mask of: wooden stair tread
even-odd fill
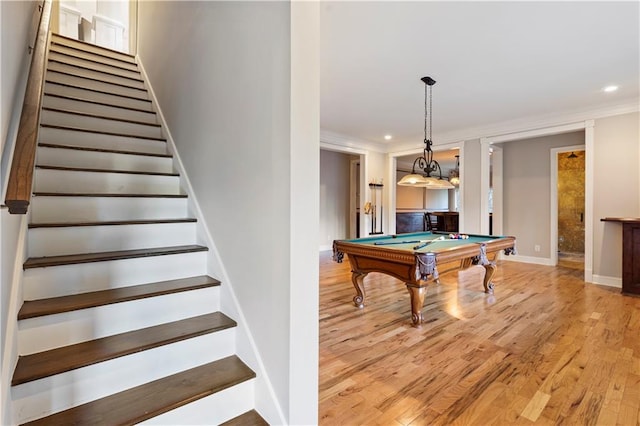
[[[137,64],[134,57],[129,57],[125,59],[102,53],[94,51],[91,49],[83,49],[79,47],[57,41],[52,38],[50,49],[55,51],[58,48],[69,49],[75,52],[80,52],[88,55],[92,55],[96,57],[93,61],[99,63],[106,63],[102,61],[105,59],[115,61],[123,65],[120,66],[137,66]],[[100,47],[96,45],[90,45],[94,46]],[[121,53],[120,51],[115,53]]]
[[[54,40],[57,38],[72,43],[76,43],[87,46],[87,48],[92,49],[97,49],[102,50],[106,52],[129,57],[133,61],[135,61],[135,55],[125,52],[120,51],[103,46],[91,43],[87,43],[81,40],[74,39],[58,33],[52,33],[52,41],[58,44],[66,45],[63,43],[59,43]]]
[[[121,64],[114,64],[105,62],[90,58],[84,57],[80,55],[78,50],[72,50],[71,52],[58,48],[61,47],[67,47],[59,44],[55,44],[50,46],[50,52],[63,56],[77,60],[84,61],[118,70],[137,73],[141,74],[139,69],[137,63],[133,63],[129,64],[125,62]]]
[[[143,126],[158,127],[156,128],[162,127],[161,124],[156,123],[152,123],[127,119],[106,116],[98,114],[79,111],[70,110],[51,107],[42,107],[42,110],[50,111],[85,117],[96,118],[106,120],[140,125]]]
[[[61,98],[78,102],[88,103],[93,104],[110,107],[140,112],[150,114],[157,115],[156,111],[151,111],[144,109],[121,105],[96,100],[88,99],[67,95],[57,94],[44,91],[44,96]]]
[[[101,70],[81,65],[70,63],[65,62],[59,59],[52,58],[48,58],[48,63],[56,63],[61,64],[75,68],[79,68],[80,69],[98,73],[105,74],[112,76],[126,79],[139,82],[145,82],[142,78],[122,75],[116,74]],[[132,71],[131,72],[140,72],[138,71]]]
[[[52,81],[48,79],[44,79],[46,84],[51,84],[56,85],[88,91],[98,93],[104,94],[117,97],[131,99],[149,103],[153,102],[150,99],[115,93],[110,92],[96,89],[84,86],[80,86],[72,84],[64,83],[60,82]]]
[[[28,229],[45,228],[74,227],[91,226],[110,226],[133,225],[160,224],[175,223],[192,223],[197,222],[197,218],[180,218],[178,219],[155,219],[133,220],[104,221],[92,222],[53,222],[31,223],[28,225]]]
[[[35,165],[37,169],[62,171],[79,172],[106,173],[126,174],[137,175],[162,176],[173,177],[178,177],[180,173],[170,172],[149,172],[145,171],[125,170],[108,169],[86,168],[62,166]]]
[[[145,136],[140,135],[136,135],[98,130],[76,127],[58,125],[42,124],[41,122],[40,126],[46,128],[50,128],[62,130],[73,131],[77,131],[91,133],[131,138],[148,140],[153,141],[166,142],[166,138]]]
[[[26,424],[31,425],[73,424],[92,425],[119,424],[134,424],[143,421],[248,380],[255,378],[255,373],[235,355],[216,361],[121,392],[105,398],[72,408]]]
[[[270,426],[255,410],[251,410],[247,412],[228,421],[221,424],[220,426]]]
[[[26,319],[107,305],[180,292],[216,286],[220,286],[220,281],[211,277],[203,275],[199,276],[119,288],[36,300],[24,302],[18,314],[18,320]]]
[[[34,257],[27,259],[23,265],[24,270],[28,269],[42,267],[58,266],[85,263],[128,259],[146,257],[207,251],[208,247],[197,245],[186,245],[182,246],[177,246],[153,248],[90,253],[39,257]]]
[[[220,312],[215,312],[208,314],[145,328],[84,342],[19,357],[12,380],[12,386],[18,385],[128,355],[199,336],[237,326],[236,322]]]
[[[65,149],[94,152],[105,153],[146,156],[164,158],[172,158],[172,154],[162,154],[141,152],[124,150],[119,150],[99,148],[87,147],[71,145],[44,143],[40,142],[38,146],[50,148]]]
[[[117,197],[126,198],[187,198],[186,194],[146,194],[137,193],[139,194],[125,193],[74,193],[52,192],[34,192],[33,196],[67,197],[108,197],[119,198]]]
[[[47,69],[47,74],[53,73],[58,74],[69,76],[80,79],[85,80],[107,84],[115,86],[121,87],[132,90],[136,90],[142,92],[147,93],[147,88],[140,88],[135,85],[126,84],[121,82],[116,82],[98,78],[96,77],[91,77],[83,75],[76,74],[68,72],[51,69]]]

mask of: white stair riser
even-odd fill
[[[140,423],[138,425],[176,425],[180,424],[197,425],[213,425],[221,424],[246,412],[254,408],[255,392],[255,379],[251,379],[211,395],[175,409]]]
[[[44,93],[49,94],[55,94],[76,97],[83,99],[100,102],[110,103],[109,104],[151,111],[153,111],[152,104],[151,102],[142,100],[127,98],[111,94],[92,91],[86,88],[75,87],[71,87],[53,83],[48,81],[45,85],[45,89]]]
[[[36,168],[34,180],[34,191],[41,192],[97,193],[136,194],[180,194],[180,180],[178,176],[143,175],[120,173],[94,172],[76,172]]]
[[[74,146],[115,150],[124,150],[134,152],[161,154],[166,154],[167,150],[166,142],[156,140],[103,134],[81,131],[44,127],[40,127],[39,134],[39,141],[45,143],[61,144]]]
[[[35,257],[123,250],[196,244],[196,223],[165,223],[163,224],[125,225],[40,228],[30,229],[28,233],[28,249],[29,257]]]
[[[132,97],[139,99],[149,99],[148,94],[145,90],[134,89],[100,81],[96,81],[79,77],[51,71],[47,71],[46,76],[46,80],[96,90],[102,91],[114,94]]]
[[[155,380],[231,355],[235,350],[235,330],[228,329],[219,332],[197,337],[107,361],[13,387],[12,392],[13,405],[19,424],[113,394]]]
[[[58,71],[84,77],[106,81],[127,86],[129,86],[141,89],[145,89],[144,83],[138,79],[136,80],[116,75],[109,73],[66,64],[55,61],[50,61],[47,66],[47,69],[53,71]]]
[[[84,102],[76,100],[46,95],[43,98],[43,106],[45,107],[62,109],[76,111],[81,111],[106,117],[133,120],[153,124],[158,124],[157,115],[151,112],[146,112],[89,102]]]
[[[94,70],[104,72],[115,75],[140,79],[142,74],[135,67],[134,70],[126,69],[105,64],[97,63],[93,61],[59,53],[53,50],[50,50],[48,59],[63,62],[71,65],[75,65]]]
[[[206,274],[206,261],[207,251],[181,254],[144,257],[140,258],[97,262],[41,268],[32,268],[24,271],[23,292],[24,300],[33,300],[129,286],[182,278]]]
[[[102,56],[106,56],[128,62],[135,63],[134,58],[127,54],[120,52],[112,50],[103,49],[98,46],[91,44],[89,44],[74,40],[57,36],[58,35],[52,34],[52,41],[57,45],[61,45],[78,49],[82,49],[84,51],[98,54]]]
[[[173,173],[173,167],[172,158],[127,154],[78,150],[58,148],[38,147],[38,165],[42,165],[68,167],[81,167],[99,169],[107,169],[162,173]]]
[[[18,348],[20,355],[26,355],[139,329],[219,311],[219,287],[201,289],[142,299],[64,313],[23,320],[19,321]]]
[[[129,220],[162,219],[188,217],[188,200],[184,198],[142,198],[120,197],[98,197],[34,196],[31,200],[31,222],[40,223],[61,222],[65,223],[81,221],[90,222],[98,221]]]
[[[71,127],[77,127],[90,130],[140,136],[151,138],[163,138],[161,127],[157,126],[134,123],[97,117],[84,116],[71,113],[43,109],[41,112],[41,123],[51,125]]]
[[[68,54],[69,55],[80,58],[106,65],[109,65],[133,71],[137,71],[138,69],[136,63],[122,61],[97,55],[92,53],[79,51],[65,46],[55,45],[50,46],[50,51]]]

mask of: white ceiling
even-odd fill
[[[360,140],[387,144],[391,152],[394,146],[423,144],[424,85],[419,78],[429,75],[438,82],[433,88],[433,133],[435,146],[440,139],[469,129],[470,136],[487,136],[476,133],[483,128],[499,128],[501,123],[522,121],[624,105],[637,105],[640,98],[640,2],[405,2],[323,1],[321,5],[321,125],[322,131]],[[603,93],[602,88],[613,83],[621,88],[616,93]],[[394,135],[391,141],[384,141],[384,134]]]

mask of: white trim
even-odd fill
[[[519,262],[533,264],[549,266],[553,266],[551,258],[543,258],[528,256],[512,255],[508,255],[510,256],[505,256],[501,258],[502,260]]]
[[[480,147],[481,151],[480,156],[480,174],[481,172],[480,181],[481,192],[480,203],[480,233],[484,235],[489,235],[489,202],[490,180],[490,160],[491,162],[490,153],[490,145],[484,138],[480,138]]]
[[[493,235],[504,235],[503,230],[503,205],[504,195],[503,188],[504,184],[503,179],[503,152],[502,147],[496,146],[492,146],[493,151],[491,158],[493,173],[492,181],[493,180],[492,188],[493,190],[493,206],[492,227]]]
[[[538,128],[516,132],[503,134],[484,138],[482,139],[491,144],[493,143],[510,142],[523,139],[529,139],[544,136],[559,134],[582,130],[586,127],[584,122],[579,122],[575,123],[572,123],[549,127],[543,128]]]
[[[573,123],[636,112],[640,111],[640,100],[636,99],[629,102],[581,111],[575,111],[571,112],[533,117],[529,117],[525,119],[520,119],[484,126],[480,126],[459,131],[455,131],[436,135],[433,139],[444,142],[458,140],[466,140],[477,139],[483,137],[491,138],[497,136],[520,132],[524,129],[542,129],[564,125],[567,123]]]
[[[594,155],[595,149],[594,120],[587,120],[585,123],[585,213],[585,261],[584,267],[585,269],[584,280],[590,283],[593,279],[593,255],[594,249],[593,245],[594,223],[593,224],[594,215],[593,211],[594,205],[595,160]]]
[[[356,192],[358,191],[357,184],[359,177],[359,167],[360,159],[350,161],[349,180],[349,238],[352,239],[357,238],[357,223],[358,219],[357,210],[357,196]]]
[[[597,275],[592,275],[592,280],[586,282],[591,282],[592,284],[601,285],[618,288],[622,289],[622,278],[616,277],[605,276]]]
[[[337,147],[358,149],[362,150],[366,150],[384,153],[387,152],[388,147],[384,144],[358,139],[337,133],[325,130],[320,130],[320,145],[333,145]]]
[[[582,145],[564,146],[550,149],[550,170],[551,174],[550,183],[550,254],[553,265],[557,265],[558,259],[558,192],[557,188],[558,180],[558,162],[557,160],[558,154],[576,151],[586,151],[586,147],[583,143]],[[585,198],[585,211],[586,209],[586,196]],[[585,243],[585,253],[587,246]]]
[[[387,218],[388,223],[386,228],[389,235],[396,235],[396,214],[397,206],[396,202],[397,190],[396,186],[397,172],[397,157],[387,154],[387,168],[388,174],[387,178],[388,186],[387,193],[388,205],[389,203]]]
[[[174,157],[174,164],[180,175],[184,189],[189,196],[189,202],[197,218],[199,229],[205,235],[205,243],[209,248],[207,255],[207,272],[216,271],[211,275],[217,275],[224,284],[221,289],[221,298],[226,294],[231,300],[231,308],[234,312],[227,312],[238,324],[236,350],[241,357],[257,374],[256,387],[265,386],[263,393],[256,390],[255,394],[265,394],[269,396],[272,408],[276,410],[280,424],[286,424],[286,418],[274,390],[255,342],[233,288],[232,282],[225,268],[196,197],[184,166],[177,150],[169,128],[165,119],[146,71],[139,56],[135,56],[142,76],[145,82],[160,122],[165,133],[169,150]],[[241,354],[238,349],[247,347],[239,341],[245,337],[252,354]],[[221,299],[221,307],[225,305]]]

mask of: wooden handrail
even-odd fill
[[[11,214],[26,214],[29,206],[32,189],[34,167],[43,88],[44,84],[46,60],[51,13],[52,0],[44,0],[40,21],[33,49],[25,94],[10,171],[5,198],[5,202]]]

